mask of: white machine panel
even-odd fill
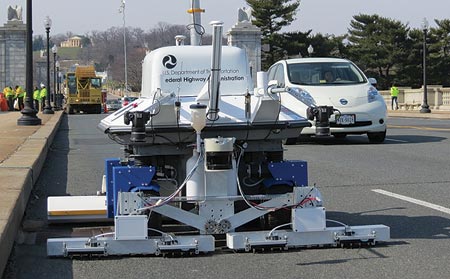
[[[132,240],[147,239],[148,233],[148,225],[147,227],[148,220],[146,215],[127,215],[123,216],[115,216],[115,240]]]
[[[326,218],[325,213],[326,211],[324,207],[314,207],[312,208],[298,208],[292,210],[292,228],[294,232],[324,231],[326,228]]]

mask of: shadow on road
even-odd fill
[[[404,239],[450,239],[450,219],[437,216],[417,216],[393,215],[376,215],[363,213],[352,213],[329,211],[327,213],[327,219],[340,220],[345,220],[346,225],[359,225],[382,224],[386,225],[390,227],[391,239],[395,240]]]
[[[332,136],[324,138],[306,137],[302,137],[298,139],[296,145],[367,145],[374,146],[406,144],[427,143],[437,142],[441,142],[447,140],[447,137],[426,136],[420,135],[387,135],[385,141],[381,144],[373,144],[369,143],[367,136],[363,135],[350,135],[342,139],[339,139]]]

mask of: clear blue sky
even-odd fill
[[[433,27],[435,19],[441,19],[450,18],[450,0],[430,0],[426,1],[412,0],[381,0],[373,1],[351,0],[302,0],[297,16],[297,20],[285,31],[299,30],[304,31],[312,29],[314,33],[333,34],[340,35],[346,33],[352,16],[360,13],[375,14],[399,20],[404,23],[408,23],[410,27],[418,28],[425,16]],[[113,26],[122,26],[122,15],[118,13],[121,0],[33,0],[33,26],[34,34],[44,34],[43,20],[47,14],[53,21],[52,33],[64,34],[68,31],[77,34],[82,34],[94,30],[103,31]],[[164,22],[176,24],[187,24],[189,19],[186,12],[190,4],[190,0],[126,0],[126,26],[139,27],[146,31],[154,27],[159,22]],[[209,22],[213,20],[220,20],[224,22],[225,32],[237,21],[237,8],[246,6],[245,0],[200,0],[201,7],[207,10],[202,17],[202,22],[206,29],[207,33],[210,33]],[[0,24],[3,25],[6,21],[7,9],[8,5],[21,5],[24,9],[23,17],[26,18],[26,0],[0,0]]]

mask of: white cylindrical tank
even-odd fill
[[[204,162],[202,158],[198,164],[198,166],[191,177],[187,182],[186,187],[186,197],[188,201],[204,200],[205,194],[205,177]],[[198,160],[200,154],[194,148],[192,157],[189,158],[186,163],[186,171],[188,175],[191,171],[195,166]]]
[[[267,94],[268,80],[268,76],[267,72],[265,72],[259,71],[261,72],[257,72],[257,89],[259,94],[263,94],[265,95]]]

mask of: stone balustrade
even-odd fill
[[[427,85],[427,98],[430,109],[435,110],[441,110],[450,111],[450,87],[443,87],[439,85]],[[420,110],[423,100],[424,89],[422,88],[399,87],[399,95],[398,97],[399,109],[404,110]],[[379,90],[380,93],[383,97],[386,102],[388,109],[392,108],[391,107],[391,101],[390,90]]]

